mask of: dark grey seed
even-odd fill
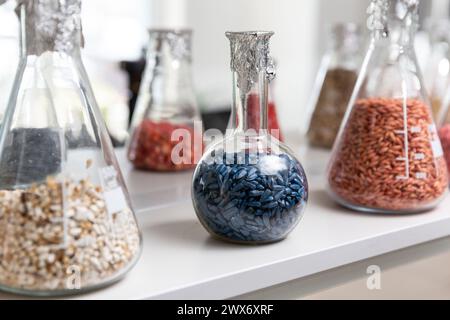
[[[219,208],[218,210],[217,206],[212,205],[208,204],[208,206],[207,206],[209,210],[215,213],[218,213],[219,212]]]
[[[259,183],[256,188],[259,190],[264,190],[267,189],[263,186],[265,185],[263,185],[260,183]]]
[[[224,208],[226,210],[232,208],[234,208],[238,203],[238,199],[234,199],[228,203],[227,204]]]
[[[296,199],[300,198],[300,194],[297,192],[293,192],[291,195],[296,198],[298,198]]]
[[[232,189],[233,192],[238,191],[239,191],[245,188],[245,186],[243,182],[239,182],[241,183],[236,184]]]
[[[258,190],[253,190],[249,192],[250,196],[256,196],[254,197],[261,196],[264,194],[264,191]]]
[[[272,196],[268,196],[270,197],[267,197],[263,199],[261,199],[261,202],[270,202],[274,201],[274,197]]]
[[[237,208],[233,207],[233,208],[228,209],[223,212],[223,216],[228,219],[230,219],[235,215],[239,213],[239,210]]]
[[[226,225],[227,223],[227,222],[222,216],[218,215],[217,214],[216,218],[220,223],[221,224]]]
[[[236,178],[237,179],[239,179],[237,180],[245,178],[247,175],[247,171],[245,169],[242,169],[237,173]]]
[[[263,215],[263,222],[266,228],[271,229],[270,218],[268,214],[264,214],[266,215]]]
[[[278,201],[278,200],[282,199],[281,198],[284,194],[284,190],[283,190],[279,192],[274,196],[274,200]]]
[[[247,196],[246,192],[244,190],[243,192],[239,192],[234,194],[234,196],[239,198],[241,199],[245,199]]]
[[[255,222],[256,222],[258,226],[264,226],[264,223],[262,218],[260,217],[256,217]]]
[[[271,196],[272,193],[271,190],[265,190],[265,191],[261,197],[263,199],[267,198],[267,197]]]
[[[210,184],[206,187],[212,190],[218,190],[219,188],[219,184],[217,183],[212,183]]]
[[[263,205],[263,207],[261,208],[268,209],[272,209],[278,206],[278,203],[276,201],[272,201],[274,202],[271,202],[267,204]]]
[[[255,201],[251,201],[253,202],[248,202],[248,206],[253,207],[261,207],[261,202]]]
[[[247,188],[251,189],[256,188],[257,184],[257,183],[246,181],[243,182],[243,183]]]

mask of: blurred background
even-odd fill
[[[120,140],[126,136],[129,119],[134,103],[145,61],[144,57],[147,38],[147,27],[187,27],[194,29],[193,59],[194,79],[202,112],[207,117],[228,112],[231,99],[231,74],[229,68],[229,45],[224,35],[225,30],[233,31],[261,29],[276,31],[272,43],[272,54],[277,61],[278,73],[274,89],[281,125],[285,131],[304,131],[307,124],[306,107],[321,58],[327,47],[329,27],[338,22],[356,22],[365,26],[366,10],[369,0],[202,0],[132,0],[122,1],[91,0],[83,2],[83,25],[86,42],[84,60],[99,103],[112,135]],[[0,10],[0,113],[5,109],[18,58],[18,22],[14,12],[14,1],[8,1]],[[448,0],[423,0],[421,10],[422,29],[431,21],[448,17],[449,7]],[[429,54],[429,40],[426,32],[421,31],[417,39],[418,56],[424,66]]]

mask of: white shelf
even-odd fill
[[[227,244],[211,239],[197,220],[189,198],[190,173],[163,175],[132,172],[125,167],[124,171],[127,178],[133,199],[139,200],[136,206],[138,218],[144,239],[143,254],[136,267],[120,282],[108,288],[74,298],[100,299],[220,299],[233,297],[311,275],[345,265],[450,235],[450,197],[434,212],[409,216],[383,216],[354,213],[336,206],[325,194],[320,172],[310,168],[310,199],[304,219],[287,240],[276,244],[258,247],[250,247]],[[310,161],[304,157],[305,164],[322,161],[327,155],[312,152]],[[0,294],[0,298],[13,298],[8,295]]]
[[[141,212],[138,217],[144,236],[144,250],[142,258],[134,270],[120,283],[107,289],[83,296],[80,298],[99,299],[141,299],[162,298],[220,299],[232,297],[307,276],[379,255],[450,235],[450,212],[444,208],[450,206],[450,198],[435,212],[421,215],[389,217],[357,214],[335,207],[320,188],[312,191],[307,213],[301,224],[287,240],[277,244],[259,247],[247,247],[226,244],[211,239],[197,221],[189,201],[157,212]]]

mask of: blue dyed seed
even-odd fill
[[[241,169],[238,173],[236,177],[237,180],[242,179],[247,176],[247,171],[245,169]]]
[[[243,154],[225,154],[223,160],[230,159],[235,161],[214,164],[204,163],[199,167],[198,177],[194,181],[194,197],[197,201],[197,206],[206,223],[212,230],[220,235],[233,239],[243,241],[266,241],[284,236],[298,218],[297,208],[304,206],[307,193],[303,185],[304,177],[299,173],[298,164],[285,154],[278,157],[285,160],[288,169],[271,176],[262,174],[257,167],[259,162],[265,155],[253,155]],[[235,165],[237,159],[240,163]]]
[[[263,207],[261,208],[268,209],[272,209],[278,206],[278,203],[274,201],[273,202],[263,205]]]
[[[253,201],[252,202],[248,202],[248,206],[253,207],[261,207],[261,202]]]
[[[263,217],[263,222],[265,226],[265,227],[270,229],[271,227],[269,215],[266,215],[266,213]]]
[[[284,194],[284,190],[281,191],[274,196],[274,200],[278,201]]]
[[[249,192],[250,196],[256,196],[254,197],[261,196],[264,194],[264,191],[258,190],[253,190]]]
[[[273,196],[268,196],[270,197],[267,197],[263,199],[262,198],[262,202],[273,202],[275,200]]]

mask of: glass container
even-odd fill
[[[341,23],[334,26],[331,33],[330,47],[322,60],[318,73],[315,85],[308,109],[313,110],[307,134],[309,145],[316,147],[331,149],[334,143],[356,82],[358,76],[358,72],[362,62],[364,43],[361,29],[358,25],[351,23]]]
[[[0,289],[16,293],[43,296],[73,294],[105,286],[120,280],[137,261],[141,250],[141,238],[126,188],[105,125],[98,108],[80,57],[82,41],[80,16],[81,0],[36,0],[32,1],[19,1],[17,11],[20,15],[22,30],[21,57],[14,85],[0,133]]]
[[[264,244],[283,240],[298,224],[302,216],[308,197],[308,185],[304,170],[289,148],[268,133],[268,84],[274,75],[269,50],[269,40],[274,33],[268,32],[228,32],[227,36],[231,43],[231,68],[233,72],[234,90],[233,112],[237,115],[234,130],[222,140],[210,146],[196,168],[193,178],[192,197],[195,210],[200,221],[210,234],[219,239],[231,242],[246,244]],[[252,108],[249,104],[255,95],[258,96],[260,120],[254,122],[249,112]]]
[[[190,30],[150,30],[150,40],[148,48],[147,64],[140,90],[135,113],[132,120],[131,139],[128,150],[128,157],[136,169],[155,171],[177,171],[191,169],[195,167],[196,160],[201,157],[203,144],[198,142],[202,136],[202,125],[192,81],[191,66],[191,38],[192,34]]]
[[[414,213],[432,209],[444,198],[447,192],[448,177],[442,148],[433,119],[429,100],[425,92],[413,45],[414,36],[418,23],[418,12],[419,0],[372,0],[368,10],[369,16],[368,25],[372,33],[372,40],[334,148],[328,172],[329,193],[339,203],[347,207],[361,211],[391,214],[396,213]]]

